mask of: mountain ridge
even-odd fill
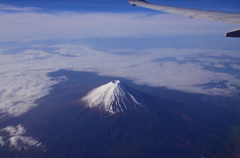
[[[102,111],[109,112],[107,113],[113,114],[121,112],[126,112],[130,110],[130,109],[134,109],[136,110],[143,106],[143,105],[140,100],[141,100],[140,96],[137,92],[130,88],[119,80],[115,80],[96,88],[91,91],[84,97],[82,99],[86,104],[87,107],[92,108],[98,108]]]

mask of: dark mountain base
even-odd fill
[[[0,153],[4,157],[60,157],[69,157],[84,158],[99,157],[120,158],[124,157],[128,158],[139,157],[157,158],[161,157],[166,158],[193,158],[191,157],[231,158],[236,157],[240,150],[240,144],[238,140],[231,135],[231,125],[237,124],[240,119],[238,113],[232,110],[209,104],[202,102],[201,106],[193,104],[187,104],[150,95],[140,92],[145,106],[139,109],[113,115],[101,112],[97,109],[91,109],[87,108],[78,100],[89,91],[89,85],[93,85],[94,81],[86,77],[88,82],[83,85],[73,77],[69,79],[66,83],[55,86],[52,93],[38,102],[42,103],[37,107],[23,116],[16,118],[11,118],[3,121],[1,127],[8,124],[16,125],[20,123],[28,129],[28,134],[39,140],[44,146],[45,151],[42,149],[36,149],[18,152],[12,152],[5,148],[1,148]],[[109,78],[94,76],[95,80],[98,79],[99,84],[104,80],[108,80]],[[70,84],[71,88],[66,85]],[[84,78],[85,73],[81,79]]]

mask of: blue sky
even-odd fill
[[[90,12],[94,11],[115,12],[132,12],[137,11],[152,12],[152,11],[139,8],[132,9],[127,2],[127,0],[72,0],[40,0],[36,1],[30,0],[1,0],[1,4],[5,4],[17,6],[22,7],[38,7],[43,9],[47,11],[58,11],[62,10],[75,11],[79,11]],[[175,6],[184,7],[215,10],[228,11],[239,12],[240,10],[240,4],[239,0],[184,0],[149,0],[149,2],[166,5],[171,5]]]
[[[224,33],[238,27],[238,25],[210,21],[198,19],[191,19],[182,16],[169,14],[138,7],[133,7],[125,0],[87,0],[89,1],[71,0],[50,1],[44,0],[35,1],[29,0],[1,0],[0,11],[1,19],[0,23],[1,29],[0,45],[6,45],[6,42],[13,41],[59,40],[58,39],[66,40],[73,39],[80,39],[111,38],[118,39],[119,47],[125,47],[120,40],[132,42],[132,38],[137,38],[137,42],[134,46],[137,48],[142,45],[137,43],[144,43],[148,47],[179,47],[190,48],[195,47],[233,49],[239,49],[238,39],[225,38]],[[168,5],[193,8],[214,10],[221,11],[227,11],[240,12],[239,1],[235,0],[228,1],[226,0],[210,0],[196,1],[184,0],[180,1],[172,0],[152,0],[148,2]],[[115,42],[109,45],[116,45]]]

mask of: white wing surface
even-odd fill
[[[240,13],[219,12],[215,11],[202,10],[198,9],[194,9],[175,7],[162,5],[154,4],[149,3],[144,0],[128,0],[129,3],[133,6],[138,6],[155,10],[171,13],[180,15],[187,16],[193,18],[198,18],[211,20],[216,21],[225,22],[235,24],[240,24]],[[240,37],[240,28],[239,28],[232,31],[226,33],[226,36],[229,37]]]

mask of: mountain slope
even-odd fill
[[[82,98],[83,101],[86,102],[87,106],[91,108],[98,108],[101,110],[108,112],[112,114],[119,112],[125,112],[131,109],[137,109],[143,105],[140,101],[141,100],[138,93],[128,87],[124,84],[122,83],[118,80],[116,80],[108,83],[90,91],[89,94]]]

